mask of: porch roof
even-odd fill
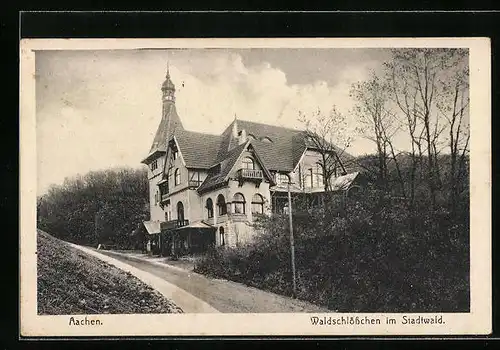
[[[213,226],[201,221],[197,221],[185,226],[180,227],[176,230],[181,230],[189,228],[205,229],[209,229],[214,228]]]
[[[160,221],[144,221],[143,223],[149,235],[150,234],[157,234],[161,232],[160,225]]]

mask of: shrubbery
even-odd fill
[[[408,213],[402,202],[395,201],[372,189],[355,198],[348,199],[343,210],[339,210],[338,205],[326,205],[326,210],[318,209],[303,215],[294,215],[294,230],[297,276],[297,297],[342,312],[398,312],[469,311],[469,238],[468,215],[465,211],[458,217],[454,217],[445,209],[435,212],[421,208],[415,214],[415,227],[410,227]],[[256,223],[262,231],[250,245],[234,248],[216,248],[197,264],[196,270],[202,273],[241,282],[288,296],[292,294],[290,247],[287,216],[275,216]]]

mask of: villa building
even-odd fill
[[[200,252],[206,250],[211,245],[227,245],[234,246],[248,241],[256,234],[253,223],[257,216],[281,212],[286,205],[288,193],[315,193],[324,191],[322,170],[318,164],[320,153],[307,142],[307,136],[304,131],[236,119],[219,135],[215,135],[185,130],[175,107],[175,88],[168,70],[162,86],[162,117],[149,153],[141,163],[148,165],[150,220],[143,223],[147,234],[147,250],[164,255]],[[341,161],[349,154],[344,153],[338,158],[339,171],[331,183],[343,190],[348,190],[355,185],[358,173],[348,173]]]

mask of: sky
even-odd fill
[[[164,80],[168,61],[171,77],[176,87],[176,108],[185,128],[193,131],[220,134],[236,116],[241,119],[295,128],[303,127],[298,120],[299,111],[309,115],[319,108],[328,112],[333,106],[348,116],[349,126],[356,127],[356,120],[350,120],[352,101],[349,97],[349,89],[352,83],[367,78],[370,70],[379,70],[389,54],[388,50],[376,49],[183,49],[179,50],[37,51],[36,56],[36,94],[38,194],[43,194],[51,184],[62,184],[65,178],[90,171],[123,166],[142,167],[141,161],[148,151],[161,118],[161,85]],[[357,136],[348,150],[353,155],[366,154],[374,151],[374,145],[367,140]]]

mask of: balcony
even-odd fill
[[[166,194],[162,194],[161,197],[161,202],[164,202],[168,200],[169,196],[169,195],[167,192]]]
[[[263,174],[262,170],[248,169],[242,168],[244,169],[239,169],[237,173],[237,177],[239,184],[240,188],[244,183],[246,181],[250,181],[255,183],[258,188],[263,180]]]
[[[171,221],[163,222],[161,224],[161,230],[170,230],[175,229],[189,225],[189,220],[169,220]]]
[[[240,169],[238,172],[238,177],[245,179],[255,179],[262,180],[263,176],[263,174],[262,170],[246,169]]]

